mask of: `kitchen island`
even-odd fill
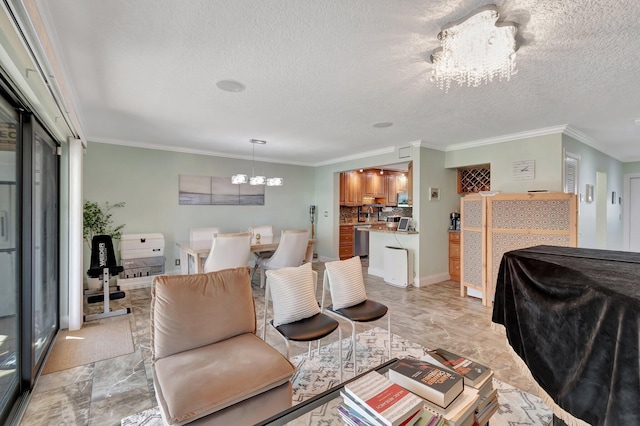
[[[419,236],[417,231],[399,231],[383,227],[360,228],[360,232],[369,232],[369,261],[368,274],[379,277],[384,278],[384,249],[386,246],[403,248],[408,249],[413,257],[413,277],[414,275],[413,285],[419,288],[419,265],[416,254],[419,253]]]

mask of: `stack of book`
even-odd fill
[[[464,379],[462,375],[434,363],[413,358],[403,358],[389,370],[389,378],[393,381],[422,397],[425,401],[425,409],[446,422],[450,426],[471,426],[474,421],[474,414],[479,398],[477,390],[464,386]]]
[[[498,409],[497,391],[493,386],[493,374],[492,370],[485,366],[467,358],[440,348],[430,351],[430,352],[422,359],[456,372],[464,377],[464,385],[475,390],[478,396],[478,400],[474,412],[474,420],[473,424],[480,426],[487,425],[491,417]]]
[[[377,372],[373,371],[352,382],[346,384],[341,395],[344,401],[338,410],[346,424],[354,426],[372,425],[377,426],[413,426],[423,413],[424,401],[420,398]]]

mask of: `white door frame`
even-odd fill
[[[623,196],[622,200],[623,214],[623,249],[628,251],[630,248],[630,199],[630,184],[632,178],[640,178],[640,173],[633,173],[629,174],[625,174],[623,177]]]

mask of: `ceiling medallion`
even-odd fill
[[[438,35],[441,44],[440,48],[434,50],[431,56],[431,60],[434,65],[431,78],[439,88],[448,92],[452,82],[456,82],[460,86],[464,85],[476,87],[494,80],[510,80],[511,76],[516,73],[516,55],[517,45],[515,38],[518,30],[515,24],[510,22],[497,22],[499,14],[495,5],[488,5],[474,12],[466,18],[446,25]]]

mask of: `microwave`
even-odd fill
[[[400,207],[410,207],[409,203],[408,194],[409,193],[403,192],[397,194],[397,206]]]

